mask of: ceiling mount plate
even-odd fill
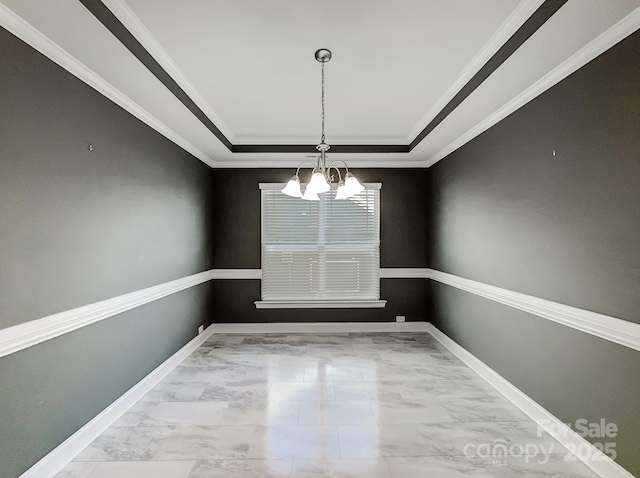
[[[327,62],[331,59],[332,55],[331,51],[327,49],[321,48],[323,49],[318,49],[315,53],[315,58],[318,62],[325,63]]]

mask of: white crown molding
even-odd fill
[[[573,55],[501,107],[474,127],[426,160],[426,167],[430,167],[479,135],[541,94],[595,58],[609,49],[640,28],[640,6],[625,17],[593,40]]]
[[[183,149],[210,166],[214,167],[214,160],[155,117],[78,60],[7,7],[0,3],[0,25],[53,61],[73,75],[112,101]]]
[[[429,279],[430,269],[424,268],[380,268],[380,279],[403,279],[422,278]]]
[[[640,351],[640,324],[566,305],[532,296],[508,290],[434,270],[429,270],[429,277],[434,280],[526,312],[581,331],[627,347]]]
[[[544,2],[544,0],[522,0],[467,65],[451,86],[436,102],[420,120],[404,140],[410,144],[417,136],[454,97],[468,82],[508,40],[530,17]]]
[[[307,135],[274,136],[236,136],[237,141],[234,145],[241,146],[254,145],[252,144],[269,145],[294,144],[303,145],[316,145],[319,139],[316,133]],[[343,144],[364,144],[373,146],[377,145],[400,144],[407,144],[407,135],[403,134],[394,136],[386,136],[381,134],[376,136],[366,135],[331,135],[331,146]]]
[[[21,478],[52,478],[102,433],[120,418],[129,409],[168,375],[177,366],[204,343],[214,332],[215,326],[209,326],[204,332],[198,335],[110,405],[61,444],[21,475]]]
[[[358,159],[350,158],[351,153],[331,153],[331,160],[343,159],[346,161],[350,169],[363,168],[426,168],[426,160],[413,156],[417,159],[398,159],[399,155],[405,157],[413,153],[379,153],[371,154],[369,159]],[[264,159],[244,159],[241,157],[231,160],[220,159],[215,162],[215,169],[224,169],[228,168],[237,169],[290,168],[296,169],[304,160],[304,155],[295,153],[282,153],[278,159],[271,159],[262,155],[261,153],[234,153],[236,156],[249,154],[262,157]],[[291,159],[286,159],[287,154],[291,156]],[[276,153],[264,153],[271,155]]]
[[[524,393],[496,372],[431,324],[427,323],[426,328],[429,333],[456,356],[531,418],[543,429],[570,450],[590,450],[590,459],[584,460],[583,455],[579,453],[578,457],[597,474],[604,478],[634,478],[631,474],[609,457],[604,454]]]
[[[230,142],[235,143],[235,138],[231,131],[221,118],[213,109],[173,60],[130,7],[122,0],[104,0],[103,2],[109,9],[125,26],[129,31],[144,47],[147,51],[179,85],[224,135]]]

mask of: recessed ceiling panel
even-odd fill
[[[367,144],[408,143],[417,124],[454,81],[519,3],[515,0],[420,0],[374,1],[368,0],[294,1],[230,0],[220,1],[126,0],[131,10],[224,123],[234,143],[317,143],[320,129],[320,65],[314,60],[313,53],[319,47],[331,48],[334,57],[326,67],[327,139],[333,143],[363,143]]]
[[[0,24],[184,149],[214,167],[293,167],[305,160],[308,153],[286,153],[295,145],[307,145],[311,152],[320,135],[320,65],[312,56],[318,47],[331,48],[334,56],[326,68],[327,140],[331,145],[357,145],[329,151],[332,160],[343,159],[352,167],[413,167],[433,164],[633,32],[640,28],[640,0],[507,0],[344,0],[340,1],[274,0],[59,0],[51,3],[38,0],[0,0]],[[546,8],[551,13],[518,48],[409,152],[408,145],[511,37],[518,37],[529,17]],[[157,63],[234,145],[230,149],[152,73],[92,10],[106,8],[114,24],[145,48]]]

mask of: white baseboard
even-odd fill
[[[403,323],[387,322],[362,322],[360,323],[268,323],[212,324],[173,355],[70,437],[21,475],[21,478],[52,478],[129,409],[162,380],[177,366],[192,353],[214,333],[288,333],[375,332],[414,332],[427,330],[427,322],[407,322]]]
[[[583,462],[600,476],[604,478],[634,478],[633,475],[607,456],[602,453],[582,437],[529,397],[496,372],[431,324],[427,323],[425,329],[456,356],[542,427],[562,444],[571,450],[590,449],[592,458]]]
[[[422,332],[427,331],[427,322],[422,321],[418,322],[343,322],[309,323],[243,323],[213,324],[211,327],[215,333],[242,334],[287,333],[337,333],[360,332]]]
[[[118,419],[131,407],[162,380],[177,366],[193,352],[214,333],[214,326],[209,326],[205,331],[194,338],[139,382],[61,444],[21,475],[21,478],[52,478],[85,448]]]
[[[635,478],[631,474],[607,456],[601,453],[583,438],[567,427],[558,419],[481,361],[428,322],[352,322],[350,323],[248,323],[212,324],[202,334],[198,335],[65,441],[25,472],[20,478],[52,478],[56,474],[128,410],[212,335],[216,333],[335,333],[358,332],[428,332],[467,365],[535,421],[550,424],[544,428],[562,444],[576,450],[588,445],[597,459],[584,462],[602,478]]]

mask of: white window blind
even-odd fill
[[[313,202],[287,196],[279,192],[283,185],[261,185],[262,191],[262,301],[319,301],[342,300],[363,301],[379,299],[380,185],[371,185],[354,197],[346,200],[335,200],[335,189],[320,195],[320,201]]]

